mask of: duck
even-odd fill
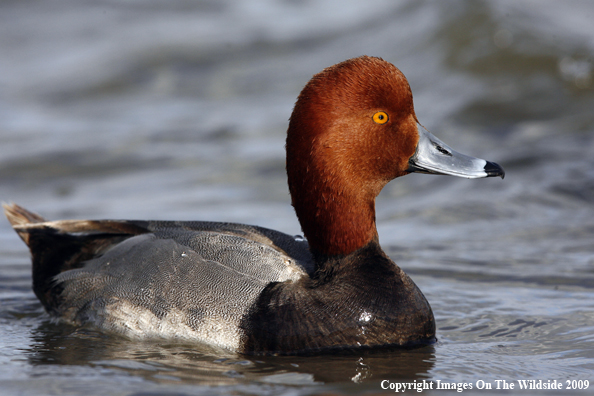
[[[430,304],[411,278],[381,249],[376,226],[375,199],[389,181],[413,172],[469,178],[504,177],[505,173],[499,164],[456,152],[420,125],[414,111],[412,91],[403,73],[391,63],[377,57],[363,56],[338,63],[314,75],[298,96],[288,125],[286,141],[286,167],[290,197],[304,236],[296,236],[263,227],[236,223],[195,221],[97,220],[48,220],[16,204],[4,204],[5,213],[12,226],[31,251],[33,291],[51,317],[76,326],[93,326],[101,331],[134,339],[164,339],[200,343],[247,355],[299,355],[368,349],[412,347],[433,344],[436,340],[436,324]]]

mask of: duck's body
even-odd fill
[[[99,327],[131,337],[163,337],[205,341],[222,347],[240,350],[242,319],[255,303],[264,288],[271,282],[295,281],[308,276],[306,271],[313,272],[313,263],[306,242],[276,231],[239,224],[208,222],[124,221],[73,221],[35,222],[41,219],[14,204],[6,209],[16,230],[26,229],[22,236],[33,251],[33,280],[35,292],[50,314],[76,324],[92,323]]]
[[[48,221],[16,205],[5,206],[6,215],[33,254],[33,289],[50,314],[76,324],[92,323],[98,327],[133,337],[181,338],[209,343],[244,353],[263,354],[309,353],[349,348],[397,346],[434,342],[435,324],[430,305],[411,279],[379,247],[375,222],[374,200],[387,181],[410,172],[456,174],[465,177],[503,176],[503,169],[493,163],[460,155],[426,132],[418,132],[409,85],[399,69],[377,58],[361,57],[333,66],[316,75],[302,91],[292,115],[287,138],[287,169],[292,200],[307,240],[260,227],[229,223],[142,221]]]

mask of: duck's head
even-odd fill
[[[390,63],[378,58],[364,56],[348,60],[328,68],[315,75],[300,93],[291,116],[286,143],[288,180],[293,205],[314,254],[328,256],[349,254],[377,237],[374,202],[381,189],[392,179],[413,172],[449,175],[470,178],[504,176],[504,170],[497,164],[458,153],[424,129],[419,129],[414,109],[411,89],[403,73]]]

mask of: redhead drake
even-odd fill
[[[288,181],[292,202],[306,239],[260,227],[241,224],[195,221],[47,220],[16,205],[5,205],[5,213],[15,230],[31,250],[33,266],[33,290],[50,315],[77,325],[90,323],[102,329],[134,338],[173,338],[203,342],[248,354],[297,354],[349,349],[404,346],[432,343],[435,339],[435,321],[430,305],[413,281],[384,253],[379,244],[375,216],[375,198],[390,180],[414,172],[474,178],[505,176],[498,164],[458,153],[418,125],[409,84],[399,69],[382,59],[364,56],[339,63],[315,75],[301,91],[291,116],[286,141]]]

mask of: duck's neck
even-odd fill
[[[347,255],[366,245],[373,240],[377,240],[377,233],[375,221],[375,197],[363,193],[364,189],[360,185],[350,189],[343,182],[332,175],[326,175],[313,172],[289,179],[293,204],[305,235],[318,265],[328,257],[341,256]]]

